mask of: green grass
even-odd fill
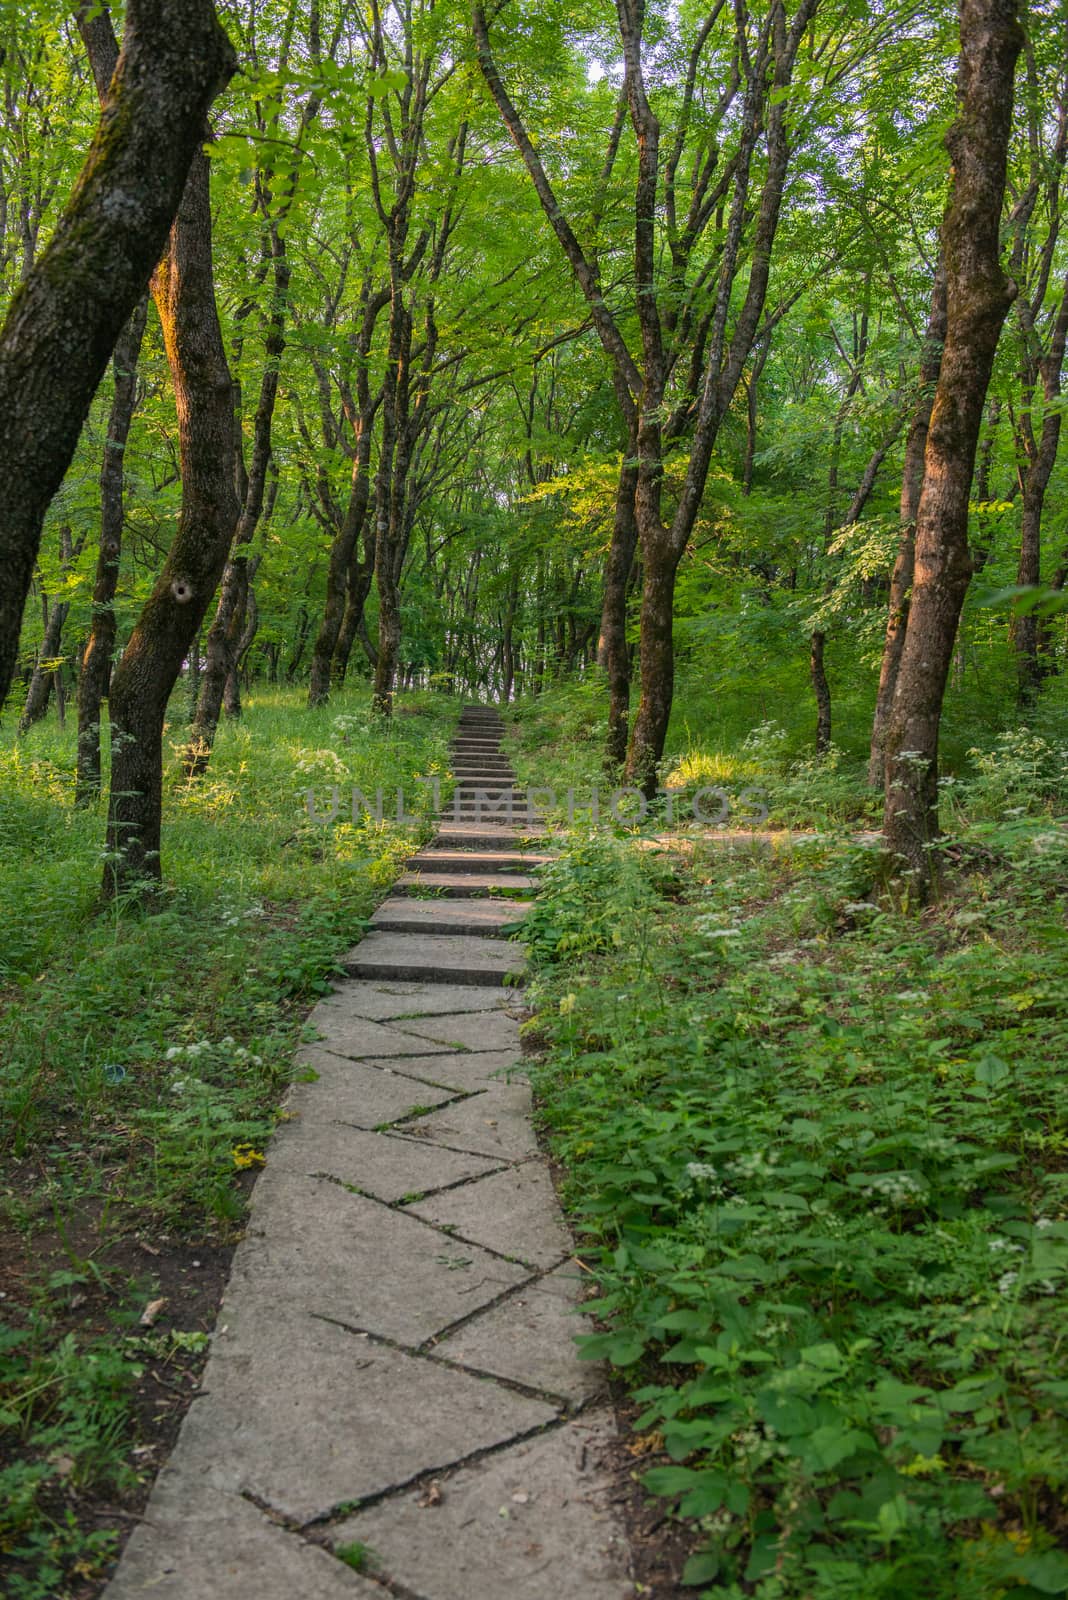
[[[416,777],[446,771],[446,742],[457,707],[445,697],[403,696],[391,728],[371,723],[367,693],[349,692],[321,711],[308,713],[297,690],[253,693],[241,724],[222,727],[207,777],[189,785],[172,762],[167,778],[163,842],[164,892],[148,911],[98,906],[104,831],[103,806],[77,812],[73,806],[73,731],[47,723],[20,742],[6,726],[0,746],[0,901],[6,909],[0,940],[0,1163],[3,1225],[32,1261],[35,1239],[72,1236],[71,1272],[90,1276],[111,1241],[132,1233],[227,1237],[244,1217],[243,1175],[259,1166],[287,1083],[304,1016],[426,828],[390,821],[393,791],[403,785],[408,812],[428,805]],[[63,1508],[66,1492],[122,1492],[132,1431],[127,1398],[140,1370],[116,1284],[116,1336],[84,1338],[67,1330],[53,1283],[31,1280],[5,1301],[0,1329],[0,1419],[8,1465],[0,1479],[0,1549],[17,1559],[11,1592],[22,1600],[63,1594],[77,1563],[99,1566],[113,1540],[84,1534]],[[353,783],[372,800],[379,785],[386,791],[385,819],[346,815]],[[342,817],[330,827],[309,817],[303,791],[314,788],[320,812],[330,811],[333,785],[341,790]],[[180,749],[185,729],[177,718],[168,737]]]
[[[649,1465],[643,1480],[692,1530],[687,1586],[723,1600],[889,1600],[900,1595],[949,1600],[1067,1593],[1068,1314],[1068,837],[1065,751],[1049,739],[1014,731],[971,757],[971,775],[946,788],[946,818],[953,832],[944,897],[922,917],[903,914],[884,893],[885,859],[825,821],[854,814],[862,795],[827,807],[818,839],[771,852],[696,845],[688,857],[658,854],[606,833],[575,834],[544,880],[524,930],[536,967],[534,1030],[548,1042],[535,1084],[587,1262],[597,1274],[599,1331],[583,1341],[587,1354],[613,1363],[635,1395]]]

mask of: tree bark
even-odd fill
[[[1031,352],[1037,336],[1029,307],[1020,306],[1025,352],[1024,390],[1027,403],[1021,410],[1018,428],[1022,444],[1021,497],[1021,542],[1016,584],[1022,587],[1037,587],[1041,579],[1041,529],[1047,489],[1057,460],[1061,427],[1061,376],[1068,333],[1068,277],[1062,285],[1060,303],[1047,352],[1035,355]],[[1022,707],[1033,705],[1045,674],[1040,648],[1042,629],[1040,620],[1032,609],[1015,618],[1012,629],[1017,668],[1017,702]],[[1036,439],[1032,422],[1031,401],[1036,379],[1041,381],[1045,413]]]
[[[178,410],[182,499],[177,532],[161,573],[114,672],[111,687],[112,766],[104,895],[141,894],[160,881],[163,725],[169,697],[214,594],[226,562],[240,510],[236,492],[232,386],[216,310],[212,265],[210,192],[208,160],[199,150],[193,161],[167,254],[158,268],[154,286]]]
[[[617,775],[623,769],[628,745],[630,697],[630,658],[627,646],[627,613],[628,585],[638,540],[635,501],[638,473],[634,451],[621,463],[617,488],[612,535],[605,564],[598,656],[606,675],[609,693],[608,723],[604,764],[609,775]]]
[[[73,194],[52,238],[14,296],[0,338],[0,479],[5,487],[0,513],[0,705],[6,697],[16,661],[22,613],[38,552],[44,514],[73,456],[85,417],[118,337],[147,285],[180,202],[190,162],[202,138],[207,108],[236,66],[234,54],[208,0],[128,0],[123,49],[107,93],[100,123]]]
[[[32,674],[18,726],[19,736],[25,735],[31,727],[45,716],[54,686],[56,663],[59,657],[63,629],[69,610],[69,602],[54,601],[49,612],[36,665]]]
[[[938,742],[943,699],[961,611],[973,567],[968,546],[968,504],[983,409],[1000,332],[1016,289],[1000,267],[999,234],[1013,106],[1014,72],[1022,41],[1017,0],[960,0],[960,111],[946,141],[953,165],[953,186],[943,226],[947,319],[943,358],[930,421],[916,527],[914,583],[885,747],[886,764],[884,830],[887,845],[921,903],[929,899],[937,872],[932,847],[938,836]]]
[[[108,691],[116,640],[115,598],[120,572],[124,508],[124,467],[125,451],[136,399],[137,367],[147,316],[147,299],[141,301],[119,339],[113,356],[114,390],[107,428],[100,477],[101,512],[100,537],[93,593],[91,630],[82,660],[77,697],[78,726],[77,745],[76,805],[86,805],[99,791],[101,784],[101,708]]]
[[[946,285],[944,261],[940,258],[936,271],[919,372],[919,391],[906,443],[899,511],[900,536],[890,587],[888,618],[870,746],[868,784],[881,789],[885,780],[884,747],[905,637],[914,567],[916,521],[924,475],[924,463],[935,388],[939,376],[946,333]]]
[[[187,775],[200,776],[207,768],[229,682],[235,670],[244,630],[248,590],[249,548],[262,514],[272,447],[272,427],[279,382],[281,358],[285,348],[285,323],[290,274],[285,244],[275,220],[269,229],[274,279],[274,296],[265,343],[265,364],[253,426],[253,445],[244,497],[234,537],[234,549],[225,569],[219,599],[206,644],[206,663],[186,757]],[[235,435],[234,452],[240,449]]]

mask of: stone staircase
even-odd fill
[[[433,842],[411,860],[393,895],[376,910],[366,938],[344,958],[344,969],[354,978],[492,986],[517,980],[523,965],[521,950],[500,935],[526,913],[524,903],[505,897],[531,893],[535,884],[531,875],[549,856],[533,847],[542,829],[537,816],[528,813],[526,796],[515,789],[515,773],[501,750],[503,725],[497,711],[470,706],[463,711],[450,752],[456,783],[452,804],[442,816]]]

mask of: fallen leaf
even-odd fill
[[[168,1302],[166,1297],[161,1297],[148,1303],[145,1308],[140,1318],[140,1326],[151,1328]]]

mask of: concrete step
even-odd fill
[[[438,900],[391,896],[378,907],[371,920],[371,926],[379,932],[425,932],[454,935],[493,935],[502,928],[521,920],[529,908],[527,904],[486,897],[478,898],[456,896]]]
[[[438,820],[445,822],[465,822],[469,824],[498,824],[505,827],[512,826],[518,827],[525,835],[544,831],[547,825],[544,812],[536,808],[529,810],[525,802],[517,802],[509,807],[504,804],[481,802],[464,802],[459,805],[451,805],[440,812]]]
[[[547,854],[522,851],[502,853],[430,847],[411,857],[408,864],[410,869],[420,871],[429,880],[434,873],[499,873],[503,874],[528,873],[552,858]]]
[[[483,762],[469,762],[464,759],[450,763],[450,769],[455,778],[471,783],[497,782],[503,786],[511,786],[515,780],[515,771],[507,762],[496,765]]]
[[[525,796],[526,790],[519,788],[512,780],[495,777],[490,777],[484,782],[463,777],[455,780],[453,793],[473,794],[477,791],[488,791],[492,793],[506,794],[511,793],[515,795]]]
[[[341,959],[341,967],[353,977],[404,982],[431,982],[470,985],[500,985],[523,972],[524,954],[521,948],[508,940],[470,936],[374,932]]]
[[[424,874],[417,871],[406,872],[397,879],[393,887],[393,895],[433,902],[437,898],[457,898],[487,897],[509,906],[519,906],[524,902],[511,896],[532,895],[538,886],[534,878],[519,873],[477,872],[465,871],[459,872],[440,871]],[[473,863],[480,868],[485,864],[480,858]]]
[[[526,829],[520,826],[509,828],[497,822],[479,824],[473,820],[445,821],[441,823],[433,842],[455,849],[464,849],[480,851],[518,849],[526,841],[536,836],[536,828]]]

